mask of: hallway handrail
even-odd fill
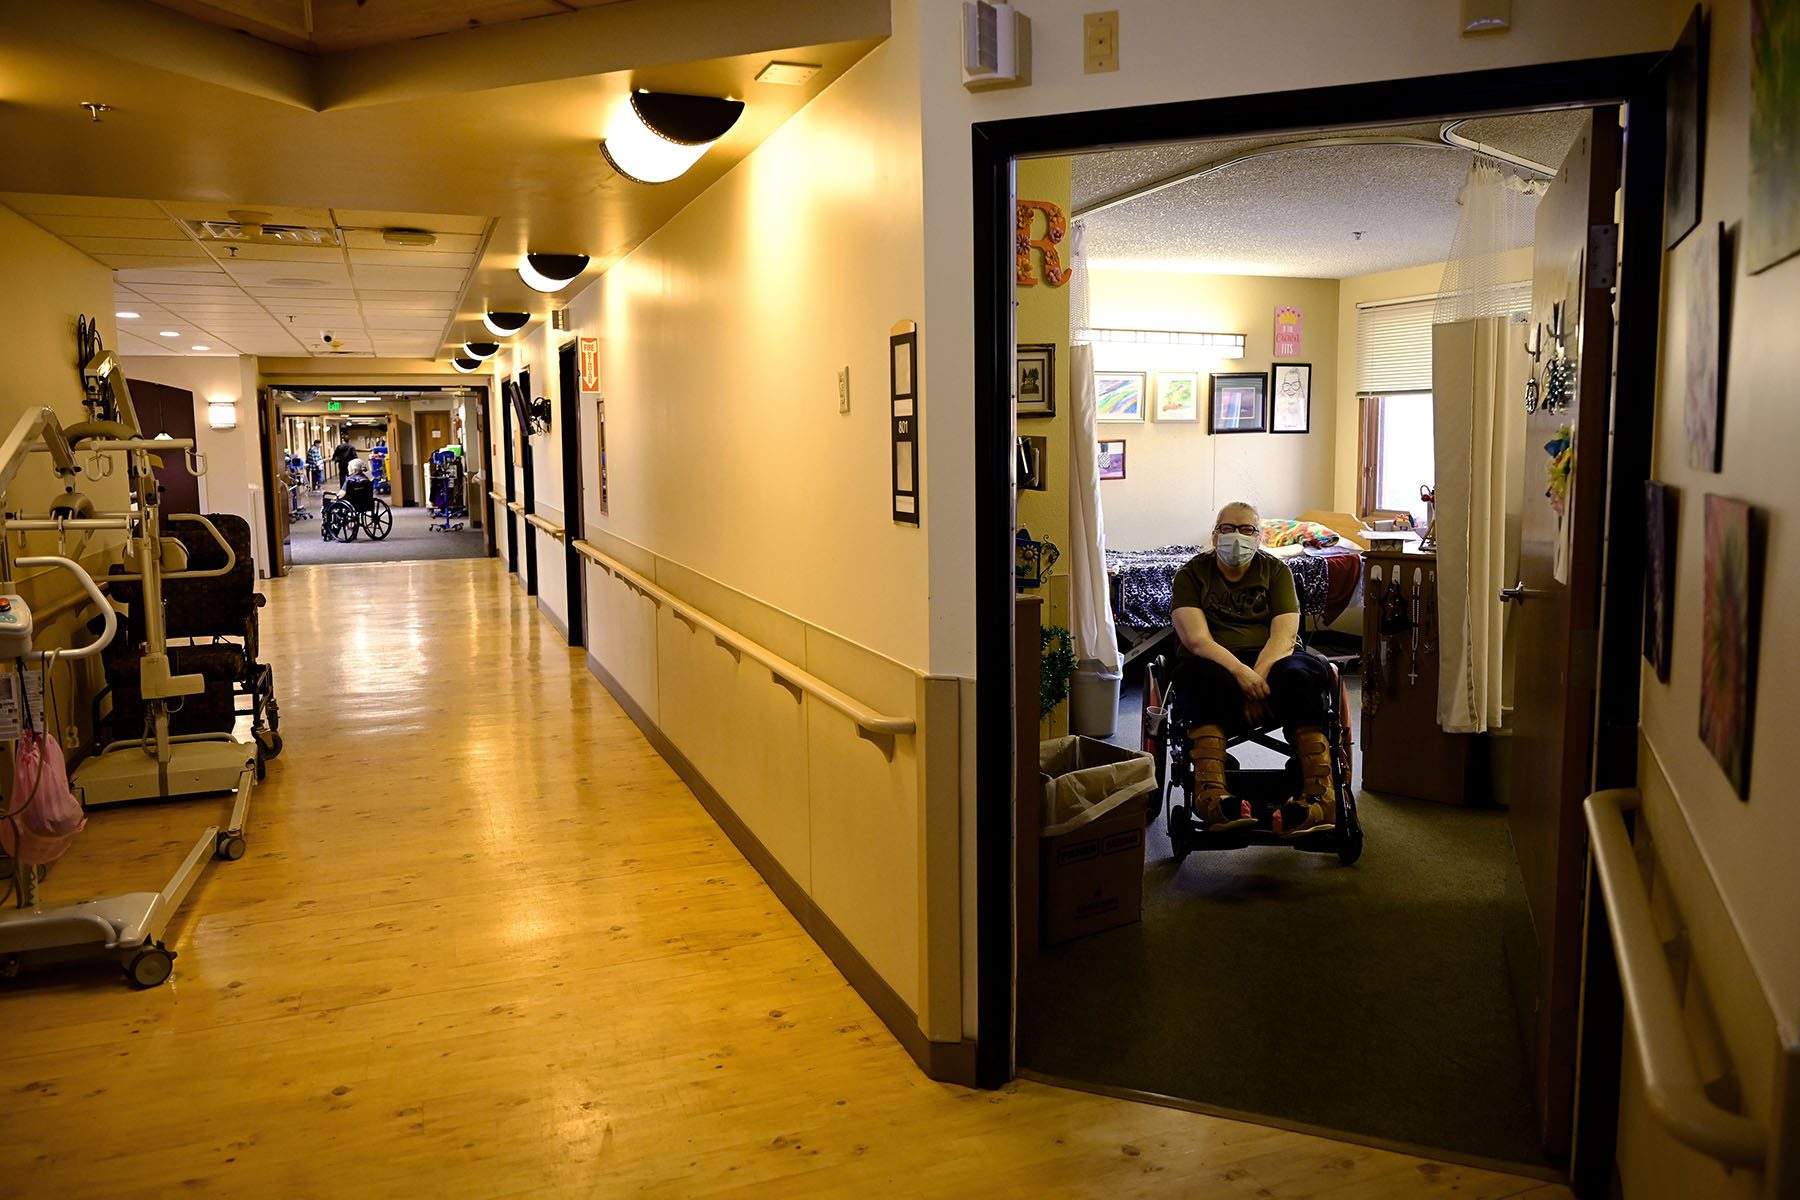
[[[572,542],[576,551],[633,590],[670,609],[671,613],[691,626],[703,629],[726,649],[752,658],[785,684],[809,694],[851,719],[864,733],[888,737],[916,732],[916,722],[911,718],[881,713],[869,708],[817,676],[704,614],[582,538]],[[891,745],[883,750],[891,755]]]
[[[1638,808],[1642,798],[1636,789],[1609,789],[1592,793],[1584,803],[1594,867],[1605,901],[1626,1008],[1633,1029],[1648,1107],[1659,1124],[1674,1138],[1728,1166],[1764,1170],[1767,1161],[1768,1135],[1759,1121],[1720,1108],[1707,1095],[1690,1051],[1679,999],[1655,926],[1622,813]]]
[[[524,507],[522,502],[514,501],[508,501],[504,504],[509,510],[516,514],[524,514]]]
[[[491,499],[502,504],[507,503],[504,494],[497,490],[489,489],[488,494]]]
[[[535,513],[525,515],[526,522],[559,542],[564,540],[565,532],[564,526],[558,525]]]

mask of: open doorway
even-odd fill
[[[1661,195],[1660,106],[1632,136],[1631,191],[1622,192],[1618,100],[1657,95],[1648,60],[1614,60],[1586,76],[1517,78],[1512,108],[1496,79],[1421,81],[1410,112],[1402,84],[1169,107],[1154,112],[1015,122],[977,145],[977,189],[1031,245],[1030,272],[1009,238],[978,259],[978,298],[980,377],[1007,410],[985,451],[1011,464],[1018,490],[978,512],[978,546],[1001,550],[982,513],[1007,511],[1010,629],[984,604],[982,670],[1019,647],[1007,694],[1044,722],[1014,724],[1021,753],[1008,829],[986,809],[977,877],[1010,872],[1016,1011],[983,1018],[1016,1019],[1016,1070],[1064,1082],[1476,1159],[1571,1170],[1581,918],[1579,800],[1593,782],[1631,769],[1596,746],[1596,691],[1571,688],[1544,714],[1513,721],[1514,694],[1545,703],[1542,680],[1600,676],[1621,652],[1635,669],[1635,633],[1614,627],[1595,643],[1602,583],[1632,589],[1631,564],[1602,560],[1605,513],[1629,525],[1647,456],[1635,433],[1608,446],[1614,305],[1624,211],[1620,326],[1654,342]],[[1173,578],[1212,546],[1225,519],[1288,578],[1301,642],[1341,678],[1330,770],[1348,789],[1311,855],[1270,827],[1283,793],[1302,797],[1282,721],[1223,747],[1230,792],[1258,801],[1224,819],[1199,819],[1189,731],[1150,738],[1188,645]],[[1044,758],[1052,773],[1152,748],[1135,816],[1078,847],[1079,803],[1064,812],[1023,755],[1068,733],[1071,716],[1099,756]],[[1552,217],[1477,259],[1457,243],[1480,164],[1495,165],[1514,198],[1545,184]],[[1417,163],[1383,179],[1378,157],[1461,157],[1452,176],[1434,182]],[[1442,682],[1473,659],[1481,666],[1476,713]],[[1376,262],[1365,256],[1424,238],[1435,205],[1441,248]],[[1602,1111],[1617,1065],[1597,1068],[1580,1104]],[[1137,862],[1116,891],[1096,865],[1112,852]],[[1429,542],[1453,486],[1453,552]],[[1092,564],[1084,578],[1056,570],[1042,545],[1061,536],[1062,560]],[[1468,622],[1498,624],[1495,646],[1468,647]],[[993,910],[983,909],[981,963],[994,972]],[[1559,440],[1583,445],[1582,470],[1564,477]],[[1138,140],[1158,146],[1077,158],[1080,148]],[[1275,777],[1263,796],[1234,776],[1261,768]],[[1471,526],[1483,528],[1481,572],[1468,563]],[[1142,668],[1161,657],[1165,670],[1146,695]],[[1385,122],[1320,127],[1375,110]],[[983,689],[983,717],[992,721],[999,689]],[[1017,172],[984,174],[984,153]],[[1473,125],[1480,144],[1448,148]],[[1610,1143],[1604,1119],[1582,1133]],[[1179,143],[1179,129],[1220,135]]]
[[[473,434],[481,395],[473,389],[339,387],[327,389],[278,388],[272,392],[274,465],[286,517],[285,561],[292,566],[483,557],[488,551],[481,504],[475,503],[474,458],[465,451],[465,440]]]

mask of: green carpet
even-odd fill
[[[1469,810],[1364,793],[1360,799],[1366,850],[1357,865],[1278,847],[1190,855],[1177,871],[1160,818],[1148,833],[1144,921],[1047,949],[1021,981],[1017,1060],[1023,1068],[1072,1080],[1126,1087],[1344,1132],[1512,1162],[1542,1164],[1526,1063],[1500,943],[1526,907],[1502,809]]]

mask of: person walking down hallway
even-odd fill
[[[341,441],[334,450],[332,456],[337,472],[340,489],[344,484],[348,477],[351,462],[358,456],[347,439]]]
[[[307,467],[309,484],[315,492],[323,486],[324,478],[324,455],[320,439],[315,438],[307,451]]]

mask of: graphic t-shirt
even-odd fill
[[[1292,573],[1285,563],[1260,549],[1254,556],[1242,578],[1234,582],[1226,578],[1210,550],[1197,555],[1175,574],[1172,585],[1172,608],[1198,608],[1205,616],[1212,639],[1247,662],[1253,662],[1269,638],[1273,617],[1300,611]],[[1179,657],[1190,656],[1184,646]]]

